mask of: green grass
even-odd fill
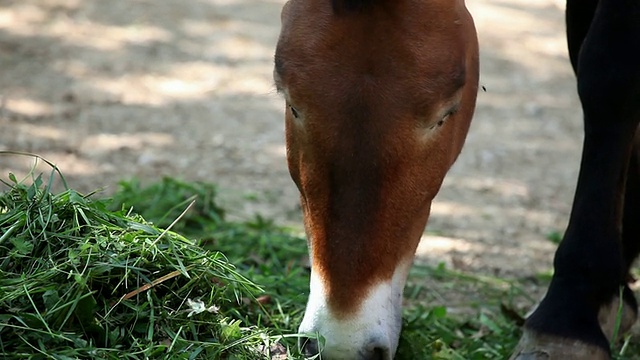
[[[167,178],[146,187],[134,180],[122,182],[112,199],[82,195],[70,189],[52,194],[50,181],[44,183],[39,175],[23,181],[10,177],[6,182],[6,191],[0,193],[0,359],[268,359],[270,350],[288,359],[298,359],[296,329],[301,320],[308,292],[307,248],[305,240],[263,218],[240,222],[227,221],[223,210],[216,201],[216,187],[210,184],[184,182]],[[545,288],[548,278],[505,279],[453,270],[442,265],[434,267],[415,265],[411,271],[405,292],[404,324],[397,359],[507,359],[518,340],[523,315],[536,301],[529,295],[532,288]],[[617,359],[633,359],[640,351],[632,339],[614,347]]]
[[[169,359],[214,358],[257,358],[261,356],[261,347],[269,348],[273,340],[266,328],[247,323],[236,315],[246,313],[243,308],[257,307],[256,295],[262,294],[261,288],[238,272],[222,253],[204,249],[196,242],[174,232],[163,230],[128,211],[109,211],[105,200],[92,200],[70,189],[54,195],[38,176],[30,185],[19,182],[11,175],[8,190],[0,195],[0,279],[0,356],[9,359],[74,358],[121,359],[165,358]]]

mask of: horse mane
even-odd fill
[[[379,1],[377,0],[331,0],[334,11],[335,12],[347,11],[350,12],[361,11]]]

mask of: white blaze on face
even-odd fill
[[[370,289],[357,312],[347,317],[338,317],[334,315],[328,305],[328,301],[322,281],[312,271],[310,285],[310,294],[304,317],[299,329],[300,334],[320,334],[325,340],[324,346],[319,343],[318,347],[322,352],[322,359],[332,360],[337,359],[362,359],[376,348],[382,348],[385,355],[382,359],[392,359],[396,352],[402,323],[402,300],[403,290],[412,261],[409,259],[397,267],[391,279],[377,284]]]

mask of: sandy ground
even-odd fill
[[[141,0],[119,1],[89,0],[0,0],[0,149],[38,153],[60,166],[72,187],[87,192],[103,187],[112,192],[118,180],[135,176],[147,182],[166,176],[219,183],[221,194],[234,217],[248,218],[259,212],[284,224],[301,227],[296,188],[289,179],[284,156],[282,102],[271,84],[272,56],[279,29],[279,13],[284,0]],[[468,5],[475,18],[481,45],[481,83],[487,90],[479,94],[476,116],[464,150],[434,204],[428,232],[418,252],[420,259],[434,263],[445,262],[455,267],[504,276],[527,276],[549,269],[555,245],[545,238],[551,232],[564,230],[573,194],[582,139],[581,113],[565,48],[563,3],[555,0],[470,0]],[[33,160],[29,158],[1,155],[1,173],[25,174]]]

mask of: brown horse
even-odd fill
[[[277,87],[286,100],[286,137],[288,167],[300,194],[312,265],[310,295],[300,333],[320,333],[325,342],[308,341],[302,345],[306,355],[322,352],[322,359],[391,359],[395,354],[401,328],[402,292],[414,253],[429,216],[431,202],[438,191],[445,175],[462,148],[474,110],[478,85],[478,46],[473,21],[462,0],[290,0],[282,10],[282,29],[276,51],[274,76]],[[542,303],[528,329],[520,356],[535,359],[537,352],[565,359],[567,353],[554,353],[553,344],[573,339],[584,348],[609,353],[602,346],[602,332],[597,324],[598,309],[611,301],[616,289],[624,280],[606,275],[603,279],[614,284],[599,296],[594,309],[579,307],[578,316],[596,317],[596,336],[584,336],[574,330],[583,324],[579,321],[562,326],[570,331],[559,331],[552,325],[555,308],[572,313],[573,304],[554,299]],[[594,7],[577,10],[574,35],[579,50],[594,15],[596,1],[585,1]],[[580,261],[562,260],[569,269],[582,269]],[[606,138],[607,143],[620,140],[622,148],[629,149],[627,138]],[[628,154],[615,153],[617,164],[626,164],[628,160]],[[639,20],[621,10],[619,20]],[[616,260],[607,258],[603,267],[616,268]],[[587,240],[586,247],[596,249],[601,242]],[[606,169],[617,173],[618,179],[623,168]],[[626,11],[637,10],[640,5],[629,5]],[[583,286],[578,279],[570,285]],[[619,132],[628,134],[629,125]],[[606,241],[620,241],[608,236]],[[625,182],[614,181],[612,187]],[[560,289],[553,294],[565,295]],[[640,39],[640,29],[634,34]],[[551,350],[543,347],[552,343]]]

